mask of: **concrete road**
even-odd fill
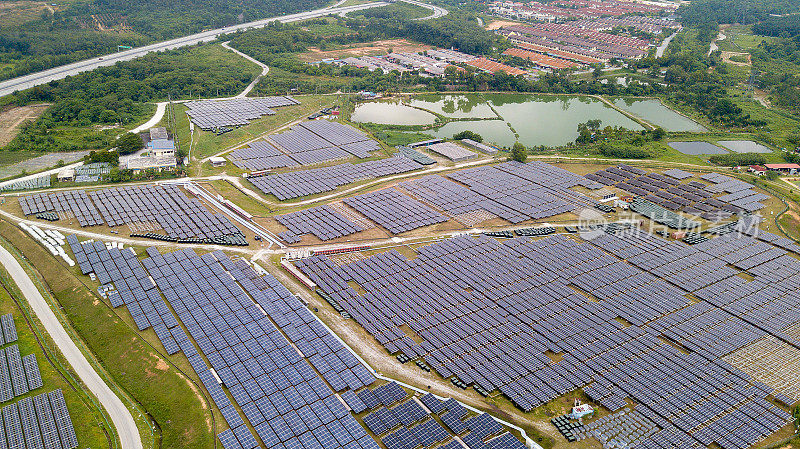
[[[67,333],[37,288],[19,263],[4,247],[0,246],[0,261],[19,287],[22,293],[41,322],[81,380],[100,401],[108,413],[119,435],[123,449],[139,449],[143,447],[136,424],[130,412],[115,393],[109,388],[87,360]]]
[[[240,93],[232,98],[245,98],[252,90],[261,78],[267,75],[269,71],[269,67],[262,62],[236,49],[229,46],[229,42],[225,42],[220,45],[225,48],[246,59],[258,65],[263,69],[260,75],[256,76],[254,80]]]
[[[62,66],[0,82],[0,97],[22,90],[104,66],[111,66],[121,61],[131,60],[145,55],[152,52],[162,51],[195,45],[201,42],[208,42],[214,40],[220,36],[242,30],[263,27],[274,21],[279,21],[285,23],[320,17],[331,14],[336,14],[388,5],[388,3],[379,1],[345,7],[325,8],[245,23],[199,33],[112,54],[86,60]]]

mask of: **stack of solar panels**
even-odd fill
[[[104,285],[113,283],[115,290],[108,295],[112,307],[126,306],[131,314],[135,324],[140,331],[152,327],[168,354],[177,353],[180,349],[176,341],[183,333],[177,322],[150,278],[130,248],[120,250],[116,248],[108,249],[101,242],[90,242],[80,243],[74,235],[69,235],[67,241],[83,274],[94,272],[99,282]]]
[[[300,103],[289,96],[279,96],[275,97],[242,98],[219,100],[209,100],[191,101],[184,104],[188,107],[187,114],[193,123],[202,129],[207,130],[227,127],[247,125],[250,121],[266,115],[275,115],[273,108],[298,104]]]
[[[542,226],[544,227],[530,228],[526,228],[518,229],[514,230],[514,233],[519,236],[542,236],[551,234],[555,233],[555,228],[551,226]]]
[[[295,243],[289,240],[293,240],[298,241],[297,236],[305,234],[311,233],[321,240],[325,241],[341,237],[362,231],[363,229],[326,205],[278,216],[276,218],[278,222],[288,228],[292,235],[282,234],[290,239],[286,242]]]
[[[398,234],[418,228],[448,221],[448,219],[434,210],[394,189],[383,189],[343,200],[344,202],[394,234]]]
[[[100,213],[92,203],[85,191],[79,190],[53,193],[41,193],[23,197],[20,197],[19,201],[24,215],[34,215],[43,212],[71,212],[75,217],[81,227],[100,225],[104,223],[103,219]]]
[[[360,158],[365,158],[369,157],[371,152],[377,151],[381,149],[380,144],[376,141],[370,138],[351,126],[325,120],[317,120],[300,123],[300,126],[314,133],[333,145],[339,147],[354,156]]]
[[[408,147],[404,146],[399,146],[398,149],[399,149],[398,154],[402,155],[409,158],[418,163],[426,166],[435,164],[436,162],[434,159],[426,155]]]
[[[281,201],[330,191],[347,184],[360,180],[370,179],[412,171],[423,168],[421,165],[403,156],[396,156],[385,159],[375,160],[357,164],[348,163],[294,172],[248,178],[253,185],[266,194],[274,195]]]
[[[677,169],[670,169],[663,172],[664,175],[669,176],[673,178],[678,180],[682,180],[690,178],[693,176],[692,174],[683,170]]]
[[[630,204],[630,209],[647,217],[654,222],[662,224],[675,229],[693,229],[699,227],[700,223],[682,216],[644,199],[636,198]]]
[[[518,223],[530,219],[541,219],[576,210],[582,207],[591,207],[593,203],[589,198],[569,189],[580,182],[588,185],[593,183],[589,181],[547,164],[542,167],[537,163],[522,164],[516,163],[505,163],[497,165],[473,168],[454,172],[446,176],[452,179],[466,185],[472,190],[491,200],[482,204],[485,211],[514,223]]]
[[[5,447],[22,449],[27,448],[73,449],[79,447],[73,424],[65,403],[63,392],[59,389],[52,392],[22,399],[18,402],[2,408],[2,420],[5,425],[5,432],[0,431],[0,446]],[[0,430],[4,427],[0,423]]]
[[[765,207],[759,202],[769,198],[767,195],[756,192],[753,185],[743,181],[723,175],[715,173],[710,173],[700,177],[715,184],[705,188],[712,192],[725,192],[728,194],[717,197],[717,199],[733,208],[732,211],[743,210],[747,212],[753,212]]]

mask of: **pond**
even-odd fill
[[[728,149],[737,153],[771,153],[772,151],[767,147],[754,141],[738,140],[728,140],[724,141],[718,141],[719,144]]]
[[[427,133],[439,138],[451,138],[456,134],[466,129],[470,130],[479,134],[483,137],[485,142],[490,142],[503,147],[512,147],[517,138],[504,120],[477,120],[475,121],[465,121],[451,122],[433,131],[426,131]]]
[[[666,107],[657,99],[625,99],[619,98],[614,100],[615,106],[669,132],[703,132],[707,131],[702,125]]]
[[[697,141],[699,142],[672,142],[667,144],[672,148],[684,154],[691,155],[702,155],[725,154],[729,153],[725,149],[707,142]]]
[[[491,109],[491,107],[478,95],[422,95],[411,98],[406,104],[428,110],[449,118],[496,118],[497,116]]]
[[[398,102],[376,101],[359,104],[355,109],[351,117],[352,121],[361,123],[368,122],[379,124],[396,125],[429,125],[435,123],[436,119],[435,115],[429,112],[411,107]]]
[[[420,107],[447,117],[461,119],[485,119],[500,116],[497,120],[466,120],[452,121],[441,127],[424,132],[439,137],[451,137],[458,132],[469,130],[481,134],[486,142],[509,147],[516,141],[514,130],[519,136],[519,140],[527,146],[560,146],[576,140],[578,124],[595,119],[601,120],[601,126],[618,126],[637,131],[644,129],[641,125],[600,100],[590,97],[576,96],[510,94],[464,94],[460,95],[427,95],[414,97],[403,104],[399,102],[380,102],[363,103],[357,106],[351,118],[354,122],[369,122],[383,124],[414,125],[428,125],[434,123],[433,114],[410,106]]]

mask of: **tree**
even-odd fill
[[[527,150],[525,146],[519,142],[515,142],[512,149],[511,154],[511,159],[518,162],[525,162],[527,158]]]
[[[766,173],[766,178],[769,180],[773,181],[778,179],[779,178],[779,174],[777,171],[769,170]]]
[[[455,140],[469,139],[477,142],[482,142],[483,140],[481,135],[469,130],[465,130],[458,133],[453,136],[454,141]]]
[[[124,134],[117,139],[117,147],[119,154],[123,155],[133,153],[143,148],[144,144],[142,140],[138,135],[129,132]]]
[[[652,138],[657,141],[661,140],[665,137],[666,133],[663,128],[659,127],[656,127],[652,132]]]

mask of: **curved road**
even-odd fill
[[[123,449],[142,449],[142,444],[138,429],[132,415],[128,409],[97,373],[70,337],[34,284],[17,260],[4,247],[0,246],[0,261],[17,284],[36,315],[82,381],[99,400],[108,413],[119,435],[121,443]]]
[[[211,41],[222,35],[252,28],[261,28],[275,21],[286,23],[324,16],[331,14],[337,14],[383,6],[389,4],[382,1],[344,7],[323,8],[311,11],[270,18],[203,32],[162,42],[140,47],[100,57],[93,58],[0,82],[0,97],[22,90],[104,66],[110,66],[122,61],[132,60],[152,52],[162,51],[195,45],[201,42]]]

